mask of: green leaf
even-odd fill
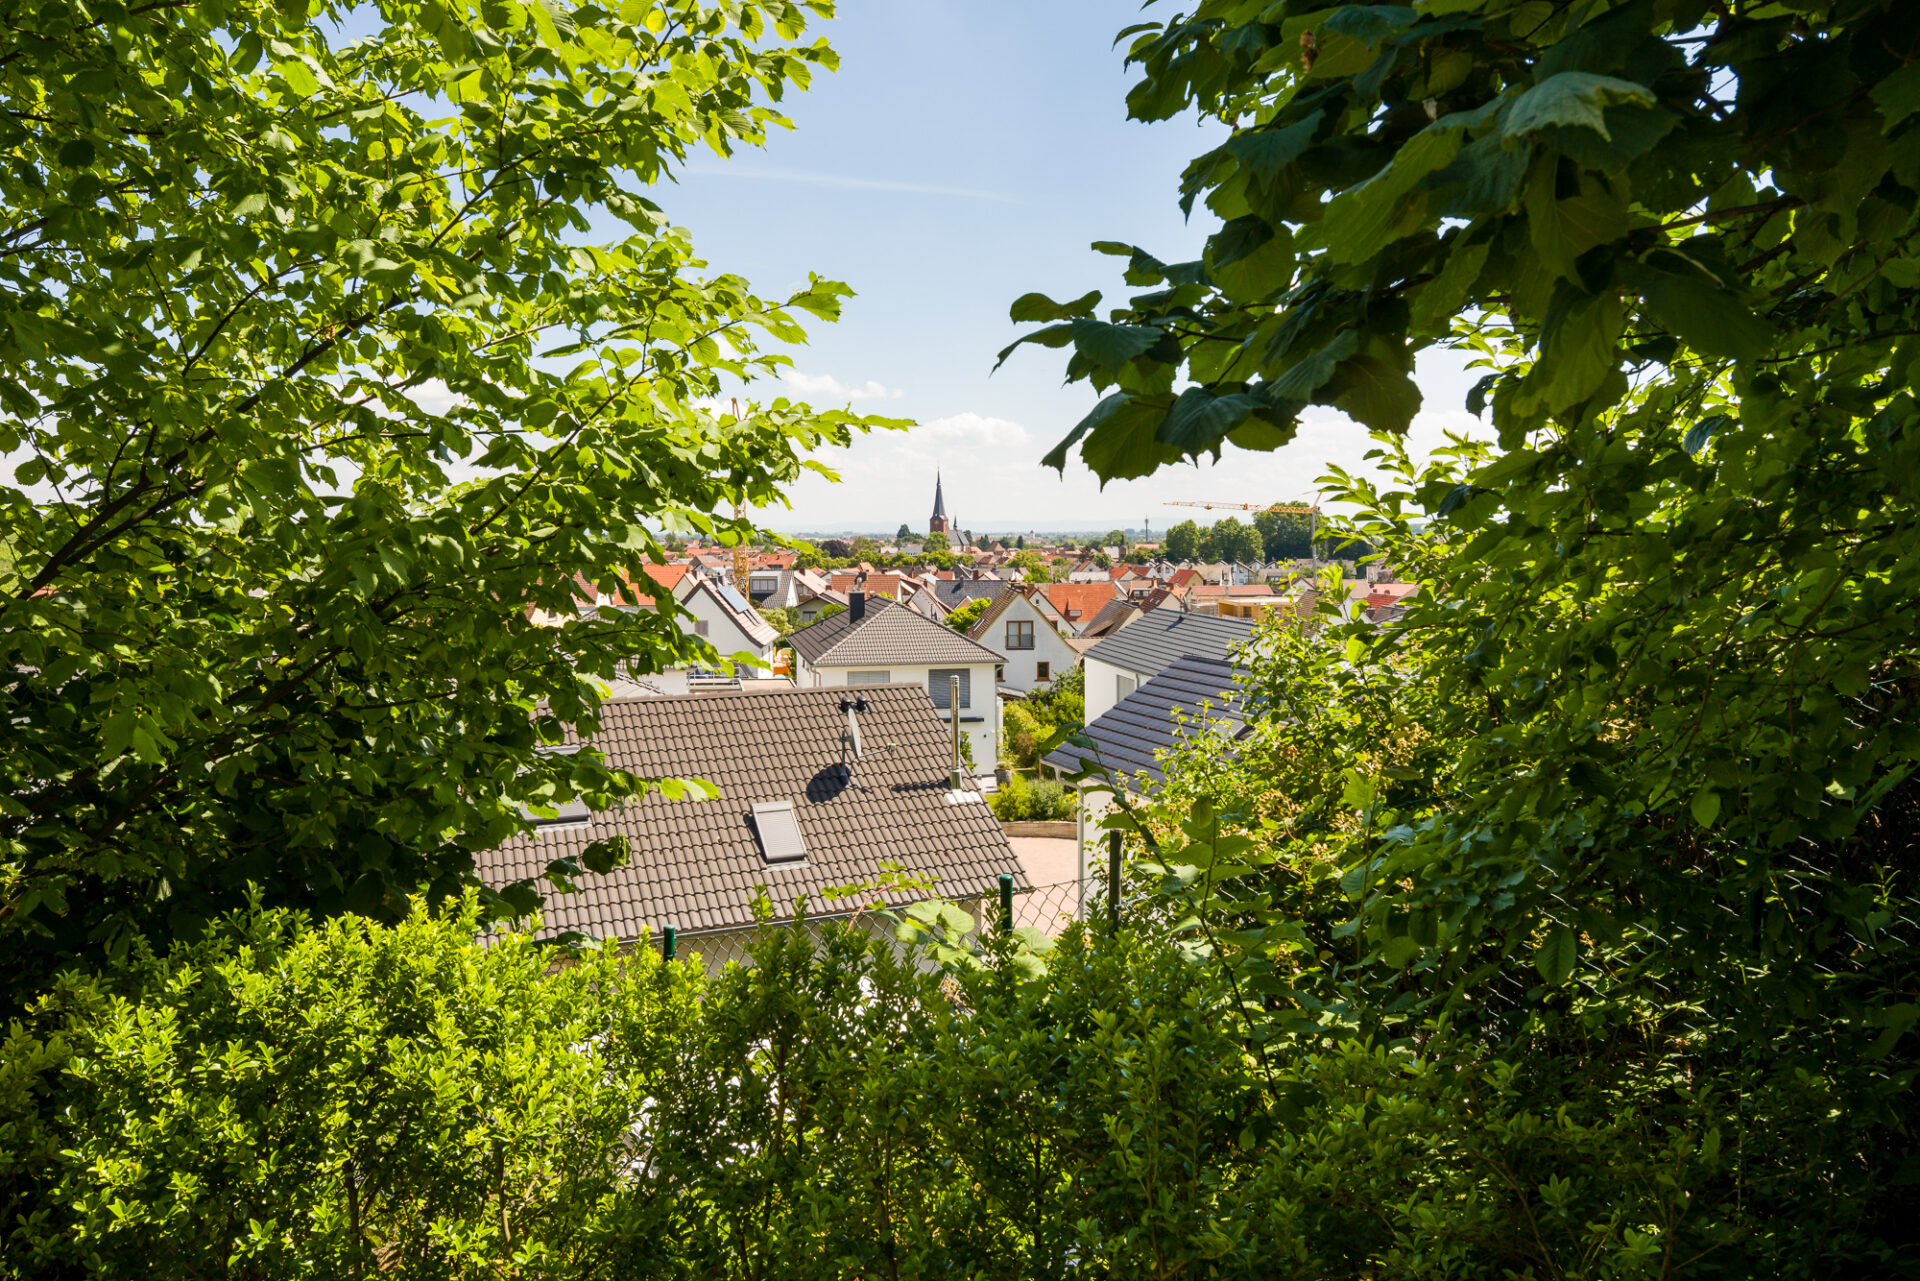
[[[1573,931],[1565,925],[1554,925],[1535,950],[1534,965],[1546,983],[1551,986],[1557,986],[1565,982],[1572,974],[1577,957],[1577,944]]]
[[[1070,322],[1071,337],[1077,351],[1099,369],[1115,369],[1152,349],[1164,335],[1165,330],[1149,325],[1123,325],[1082,318]]]
[[[1567,71],[1552,75],[1523,92],[1508,108],[1500,132],[1505,138],[1516,139],[1552,127],[1572,127],[1589,129],[1610,140],[1604,112],[1606,106],[1629,103],[1650,107],[1657,103],[1651,89],[1631,81],[1580,71]]]
[[[91,140],[84,138],[77,138],[69,141],[62,146],[57,154],[58,163],[67,168],[83,168],[93,164],[96,157],[96,146]]]
[[[1426,224],[1424,195],[1410,198],[1410,193],[1429,176],[1447,167],[1460,153],[1465,130],[1442,121],[1428,126],[1401,147],[1388,166],[1364,183],[1346,189],[1329,202],[1321,225],[1330,258],[1336,262],[1359,262],[1371,257],[1394,240]]]
[[[1013,303],[1010,309],[1010,318],[1014,323],[1059,321],[1075,317],[1089,317],[1103,295],[1098,289],[1066,303],[1057,303],[1046,295],[1034,292],[1023,295]]]
[[[1701,788],[1693,797],[1690,808],[1691,812],[1697,823],[1704,828],[1713,827],[1721,811],[1721,798],[1718,792],[1710,788]]]
[[[1181,393],[1158,430],[1157,439],[1190,455],[1218,446],[1219,441],[1235,429],[1251,415],[1266,410],[1266,404],[1260,398],[1243,393],[1217,395],[1204,388],[1195,387]]]
[[[1312,143],[1325,118],[1324,110],[1316,109],[1302,119],[1278,128],[1268,128],[1238,133],[1225,144],[1225,148],[1255,180],[1263,184],[1271,184],[1284,168],[1298,160]]]
[[[1283,399],[1312,404],[1318,391],[1332,378],[1339,363],[1359,350],[1361,336],[1354,330],[1345,330],[1317,352],[1291,366],[1279,377],[1266,384],[1265,391],[1269,399]]]
[[[1718,432],[1732,420],[1725,414],[1714,414],[1703,418],[1690,428],[1683,439],[1682,448],[1690,455],[1697,456]]]
[[[1650,318],[1702,353],[1742,360],[1756,360],[1771,350],[1776,334],[1771,324],[1753,313],[1735,294],[1705,272],[1685,262],[1676,254],[1661,254],[1658,267],[1646,262],[1621,264],[1618,274],[1623,284],[1640,294]],[[1677,271],[1663,269],[1668,262],[1680,267]]]
[[[1884,119],[1883,132],[1891,132],[1896,125],[1920,108],[1920,62],[1908,62],[1875,85],[1870,94],[1871,99],[1880,110]]]
[[[1408,430],[1422,403],[1422,395],[1413,379],[1397,365],[1377,354],[1362,353],[1345,360],[1339,367],[1333,405],[1371,429],[1398,434]]]

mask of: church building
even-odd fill
[[[933,508],[929,523],[929,533],[950,533],[951,525],[945,508],[940,475],[936,472],[936,489]]]

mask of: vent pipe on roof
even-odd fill
[[[850,623],[859,623],[864,617],[866,612],[867,596],[865,589],[867,575],[863,572],[856,576],[848,597],[848,615]]]
[[[949,695],[948,710],[952,733],[952,789],[957,792],[964,788],[964,763],[961,746],[961,681],[958,675],[949,678]]]

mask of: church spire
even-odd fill
[[[944,503],[943,488],[940,473],[936,470],[936,489],[933,508],[929,524],[929,532],[948,532],[950,525]]]

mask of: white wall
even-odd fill
[[[984,633],[972,638],[1003,656],[1004,664],[1003,683],[1025,692],[1048,685],[1071,671],[1078,661],[1079,655],[1026,597],[1014,601],[989,625]],[[1032,626],[1033,648],[1023,650],[1009,649],[1007,645],[1007,624],[1012,621],[1030,622]],[[1044,681],[1037,676],[1037,664],[1042,662],[1049,664],[1049,677]]]
[[[707,633],[704,638],[716,649],[722,658],[728,658],[740,651],[745,650],[764,660],[770,658],[772,646],[761,644],[745,634],[733,621],[728,612],[707,590],[695,589],[680,604],[695,620],[707,623]],[[764,669],[742,669],[738,674],[745,676]],[[682,620],[683,631],[688,629],[687,621]]]
[[[1125,692],[1130,693],[1149,677],[1144,674],[1133,672],[1089,655],[1084,660],[1086,722],[1090,724],[1114,706],[1120,700],[1120,679],[1125,678],[1134,682]]]
[[[968,671],[970,706],[961,709],[963,734],[968,738],[976,773],[989,776],[996,766],[998,740],[1001,728],[999,699],[995,691],[994,668],[991,664],[942,666],[941,671],[955,670],[962,666]],[[834,666],[816,667],[805,663],[796,655],[796,684],[803,688],[839,687],[862,683],[919,683],[930,691],[932,667],[923,665],[864,666],[851,668]],[[885,673],[888,680],[860,682],[852,679],[855,675]],[[941,709],[935,712],[943,722],[947,721],[948,711]]]

